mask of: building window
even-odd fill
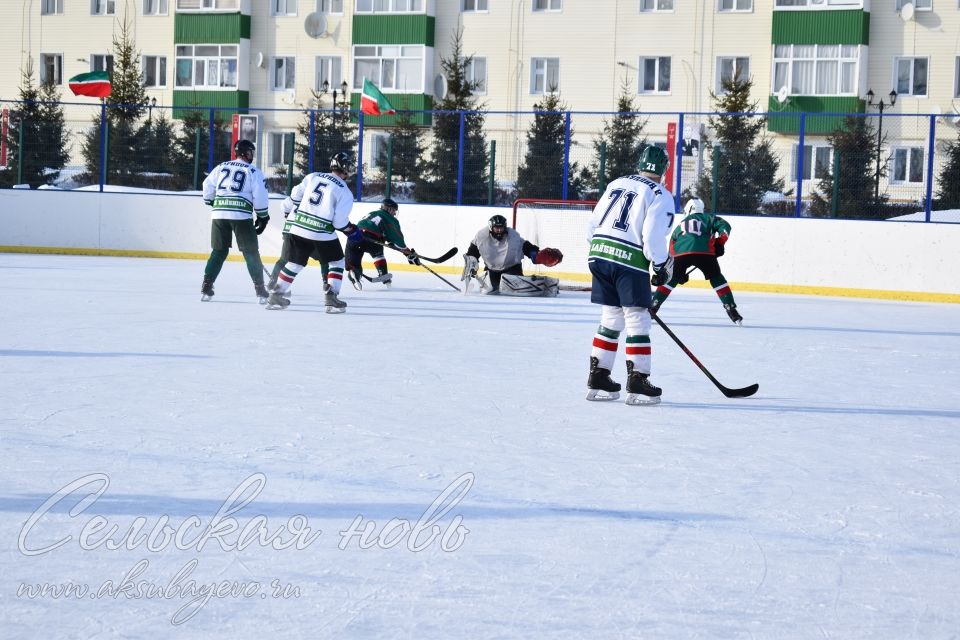
[[[343,0],[319,0],[318,2],[317,9],[320,13],[335,14],[343,14]]]
[[[721,12],[750,12],[753,8],[753,0],[719,0],[718,9]]]
[[[488,0],[462,0],[461,10],[464,12],[473,12],[488,11]]]
[[[273,57],[271,64],[271,73],[270,88],[274,91],[287,90],[295,87],[295,57]]]
[[[465,65],[465,78],[471,85],[473,94],[487,94],[486,67],[486,57],[474,57]]]
[[[167,60],[165,56],[143,56],[142,61],[142,69],[143,83],[145,87],[166,87],[166,72]]]
[[[668,93],[671,89],[671,57],[644,57],[639,59],[639,70],[638,93]]]
[[[237,89],[238,45],[177,45],[176,50],[176,69],[175,88]]]
[[[324,85],[325,81],[328,90],[338,89],[342,83],[341,70],[341,57],[316,57],[315,91],[324,92]]]
[[[895,58],[896,89],[899,96],[927,96],[928,58]]]
[[[773,93],[786,86],[791,95],[856,95],[858,87],[857,79],[858,75],[859,49],[858,45],[775,45],[774,50],[774,74]]]
[[[559,90],[559,58],[533,58],[531,62],[530,94],[538,95]]]
[[[143,12],[145,16],[154,15],[167,15],[168,11],[168,0],[144,0],[143,5]]]
[[[924,11],[932,11],[932,0],[897,0],[896,4],[896,8],[898,11],[902,9],[903,5],[908,3],[912,3],[915,10]]]
[[[364,78],[368,79],[382,90],[388,90],[397,92],[422,93],[424,85],[424,47],[420,45],[399,45],[383,46],[359,45],[354,47],[354,60],[353,89],[362,90]]]
[[[640,0],[640,12],[672,12],[674,9],[674,0]]]
[[[91,15],[115,15],[116,11],[116,0],[91,0]]]
[[[268,141],[268,156],[267,161],[269,166],[275,167],[286,166],[291,151],[289,144],[291,136],[287,133],[283,132],[271,132],[267,135]]]
[[[716,87],[715,92],[718,96],[725,94],[724,84],[732,81],[743,82],[748,80],[750,76],[749,57],[717,57]]]
[[[219,10],[239,10],[240,6],[240,0],[177,0],[177,11],[196,11]]]
[[[43,0],[41,4],[41,15],[63,14],[63,0]]]
[[[424,0],[356,0],[356,13],[424,13]]]
[[[62,72],[62,66],[63,58],[62,54],[40,54],[40,84],[47,84],[60,85],[63,83]]]
[[[106,71],[110,76],[112,78],[114,62],[112,55],[96,54],[91,56],[90,69],[92,71]]]
[[[297,16],[297,0],[271,0],[271,16]]]
[[[829,145],[815,145],[804,145],[804,153],[802,174],[805,181],[813,179],[820,180],[828,177],[832,168],[833,148]],[[798,144],[793,144],[792,148],[791,163],[791,181],[797,181]]]
[[[794,8],[792,7],[804,8],[821,9],[825,7],[851,8],[856,7],[863,7],[863,0],[776,0],[775,4],[775,8]]]
[[[923,165],[924,149],[921,147],[901,147],[892,149],[892,162],[893,166],[891,174],[891,183],[923,183]]]
[[[562,0],[533,0],[533,5],[532,7],[533,11],[558,11],[562,10]]]
[[[371,138],[371,168],[378,168],[385,167],[387,163],[387,155],[389,148],[389,134],[378,133],[374,133]]]

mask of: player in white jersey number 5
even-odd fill
[[[612,181],[595,207],[590,223],[590,250],[588,260],[592,276],[591,302],[602,305],[601,322],[593,340],[588,381],[587,400],[616,400],[622,385],[611,380],[610,373],[615,359],[621,332],[626,331],[627,405],[657,404],[660,400],[661,389],[652,385],[647,378],[651,372],[650,313],[651,296],[650,277],[651,265],[657,282],[670,282],[672,266],[667,239],[672,227],[675,206],[673,196],[660,182],[670,163],[666,152],[656,146],[647,146],[641,154],[638,175],[623,176]]]
[[[329,172],[309,173],[282,204],[286,218],[282,253],[288,258],[279,274],[276,287],[271,293],[267,305],[267,310],[284,309],[291,303],[285,295],[312,255],[316,255],[329,269],[325,289],[325,308],[327,313],[344,313],[347,305],[338,298],[344,272],[344,252],[336,231],[349,235],[363,233],[348,220],[353,204],[353,195],[345,182],[353,163],[348,153],[338,152],[331,160]]]

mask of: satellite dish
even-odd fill
[[[776,94],[777,101],[781,104],[786,103],[789,97],[789,90],[786,85],[782,85]]]
[[[304,26],[306,34],[310,37],[315,39],[319,38],[323,38],[328,35],[326,31],[327,23],[325,14],[314,12],[306,15]]]
[[[282,99],[286,104],[294,104],[296,99],[296,92],[294,88],[290,88],[286,90]]]
[[[257,67],[263,68],[264,64],[264,55],[261,51],[257,53],[256,63]]]
[[[447,81],[445,76],[441,74],[437,74],[434,81],[434,97],[442,101],[446,97],[448,88],[447,85]]]
[[[908,2],[903,4],[900,10],[900,16],[905,23],[913,19],[915,11],[915,8],[912,2]]]

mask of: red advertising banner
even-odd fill
[[[667,135],[666,144],[669,161],[669,166],[664,176],[664,183],[668,190],[673,191],[674,178],[676,174],[676,157],[677,123],[671,121],[667,126]]]
[[[237,142],[239,138],[239,114],[232,114],[232,129],[230,153],[231,153],[230,159],[235,161],[236,157],[234,150]]]
[[[4,107],[0,116],[0,121],[2,121],[2,125],[0,125],[0,166],[6,167],[8,164],[7,159],[8,152],[7,145],[9,112],[8,108]]]

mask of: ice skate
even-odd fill
[[[351,283],[356,290],[361,291],[362,289],[362,270],[357,270],[353,271],[347,271],[348,278]]]
[[[626,404],[634,406],[639,406],[659,404],[662,391],[659,387],[653,386],[648,379],[648,375],[633,370],[633,362],[629,361],[627,363],[628,376],[626,389],[627,393]]]
[[[206,277],[202,281],[201,296],[201,301],[207,301],[211,300],[214,295],[213,280]]]
[[[266,310],[282,310],[290,305],[290,300],[284,297],[280,291],[276,290],[269,294],[269,296],[266,302]]]
[[[329,289],[325,294],[325,312],[333,314],[336,313],[344,313],[348,304],[338,298],[336,293]]]
[[[371,278],[371,281],[374,282],[381,283],[388,287],[392,286],[392,274],[388,272],[384,272],[386,273],[379,274],[375,277]]]
[[[262,305],[266,304],[270,295],[266,288],[262,282],[255,282],[255,293],[258,299],[258,303]]]
[[[738,312],[735,304],[725,304],[724,307],[731,321],[738,325],[742,326],[742,322],[743,318]]]
[[[588,391],[586,399],[592,401],[602,401],[617,400],[621,389],[621,385],[613,381],[610,377],[610,370],[608,369],[599,367],[599,359],[596,357],[590,357],[590,371],[588,379]]]

